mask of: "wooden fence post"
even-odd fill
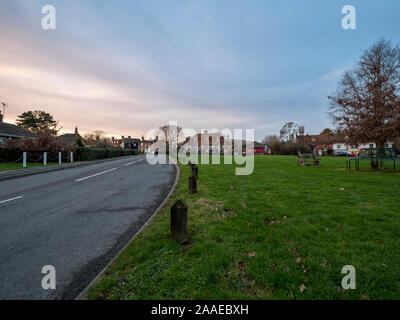
[[[174,203],[170,210],[171,212],[171,239],[179,241],[187,240],[188,236],[188,220],[187,205],[181,200],[179,200]]]
[[[189,184],[189,194],[196,194],[197,192],[197,181],[196,177],[192,175],[193,176],[189,176],[188,180]]]

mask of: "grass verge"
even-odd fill
[[[89,299],[397,299],[400,295],[400,222],[399,218],[400,190],[400,177],[399,173],[345,171],[345,159],[331,158],[322,158],[321,167],[299,167],[296,157],[285,156],[255,157],[255,170],[251,176],[235,176],[234,165],[199,165],[198,194],[189,196],[187,182],[190,168],[181,166],[181,177],[176,190],[168,204],[107,269],[103,278],[89,290]],[[190,242],[178,243],[169,239],[169,208],[176,199],[183,199],[189,207],[189,220]],[[356,269],[356,290],[342,290],[341,282],[344,275],[341,271],[344,265],[353,265]]]
[[[44,165],[41,163],[27,163],[27,167],[25,168],[23,168],[22,163],[0,163],[0,172],[7,171],[16,170],[20,170],[30,168],[38,167],[42,167]],[[47,165],[58,165],[58,163],[47,163]]]

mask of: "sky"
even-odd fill
[[[8,103],[5,120],[12,123],[18,115],[27,110],[44,110],[51,113],[60,123],[63,132],[73,132],[76,125],[81,133],[100,130],[111,136],[140,136],[149,130],[175,120],[181,127],[196,129],[255,129],[255,138],[261,140],[265,135],[277,134],[285,122],[291,121],[305,126],[305,131],[313,135],[332,125],[328,114],[329,104],[327,96],[333,93],[343,73],[354,66],[365,49],[382,37],[400,43],[400,1],[396,0],[212,0],[149,0],[145,1],[77,0],[0,0],[0,100]],[[44,5],[53,5],[56,10],[56,30],[44,30],[41,25]],[[342,8],[346,5],[353,5],[356,10],[356,30],[342,29]]]

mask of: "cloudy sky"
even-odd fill
[[[140,136],[149,130],[175,119],[183,127],[196,129],[255,128],[258,140],[267,134],[277,133],[285,121],[293,121],[304,124],[308,133],[317,133],[330,125],[327,96],[335,90],[337,82],[344,71],[354,65],[362,52],[381,36],[400,43],[400,2],[396,0],[326,0],[149,0],[145,1],[77,0],[0,0],[0,101],[7,101],[6,122],[13,122],[17,115],[27,110],[43,109],[53,114],[60,122],[64,131],[72,131],[77,124],[81,132],[101,129],[110,135]],[[345,30],[341,27],[342,7],[348,4],[355,6],[357,13],[357,30]],[[48,3],[56,7],[56,30],[42,30],[42,7]]]

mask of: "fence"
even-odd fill
[[[138,150],[115,148],[98,148],[78,147],[75,152],[67,151],[48,152],[38,151],[24,152],[19,149],[12,149],[0,148],[0,163],[22,163],[23,167],[26,167],[27,163],[42,163],[46,165],[51,162],[55,162],[59,164],[67,162],[82,161],[87,161],[103,159],[117,157],[135,155],[139,154]]]

